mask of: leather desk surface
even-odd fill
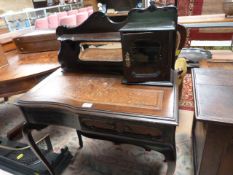
[[[21,106],[29,106],[33,104],[33,106],[40,105],[51,105],[64,106],[81,110],[119,114],[123,114],[133,116],[140,116],[143,118],[165,120],[172,124],[177,125],[177,117],[174,113],[177,104],[175,103],[176,95],[173,87],[160,87],[136,85],[125,85],[121,83],[122,77],[114,75],[109,75],[77,73],[63,73],[61,69],[60,68],[18,100],[18,104]]]

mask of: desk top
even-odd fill
[[[192,72],[193,78],[194,96],[195,104],[196,118],[199,120],[233,124],[233,116],[232,118],[233,110],[233,70],[215,69],[193,69]]]
[[[135,85],[125,85],[121,83],[122,77],[115,75],[96,74],[78,73],[63,73],[61,69],[59,69],[52,74],[19,99],[18,105],[24,107],[32,107],[34,108],[43,106],[44,108],[51,106],[60,108],[73,109],[77,111],[85,111],[103,115],[106,114],[109,116],[122,118],[122,116],[132,118],[130,119],[143,118],[146,120],[160,120],[163,122],[176,125],[177,123],[177,95],[175,87],[166,87]]]
[[[19,54],[15,51],[13,51],[6,54],[5,54],[9,64],[5,66],[0,68],[0,84],[5,82],[8,81],[13,81],[17,79],[24,79],[27,77],[43,73],[49,71],[57,69],[59,66],[59,64],[57,60],[57,51],[44,52],[27,54]]]

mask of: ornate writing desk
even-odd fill
[[[120,23],[115,23],[110,20],[103,13],[97,12],[93,14],[81,25],[75,28],[59,27],[57,29],[58,40],[61,42],[61,47],[58,57],[62,69],[59,69],[19,99],[17,103],[21,108],[25,116],[26,122],[24,126],[23,132],[36,155],[41,159],[51,174],[54,174],[52,165],[46,160],[37,147],[31,135],[31,129],[41,129],[49,125],[60,125],[75,128],[79,137],[80,146],[82,147],[82,135],[93,138],[108,140],[118,143],[125,143],[134,144],[143,147],[148,150],[155,150],[160,152],[165,155],[165,160],[168,161],[168,169],[167,174],[171,175],[174,173],[176,157],[175,138],[175,129],[178,122],[178,95],[176,77],[177,73],[172,69],[175,61],[175,40],[177,27],[176,22],[177,15],[176,8],[172,7],[158,8],[152,6],[147,9],[143,10],[138,9],[132,10],[129,14],[128,20]],[[115,42],[122,45],[122,48],[108,49],[100,48],[105,42],[110,43]],[[133,81],[128,84],[123,81],[123,76],[128,75],[126,71],[123,73],[123,69],[135,73]],[[163,21],[168,21],[170,25],[160,25],[160,22],[155,23],[154,16],[161,17]],[[171,33],[163,36],[170,36],[169,43],[166,37],[153,37],[153,42],[149,36],[160,36],[164,31]],[[155,82],[157,86],[153,84],[142,84],[150,81]],[[85,45],[98,44],[93,48]],[[125,47],[128,42],[133,49]],[[129,25],[124,28],[120,30],[128,21]],[[160,70],[159,64],[167,69]],[[156,61],[155,66],[151,66],[152,61]],[[141,58],[136,57],[138,51]],[[130,50],[123,54],[126,48]],[[151,19],[145,23],[145,19]],[[170,76],[162,76],[165,74]]]
[[[121,76],[115,75],[77,73],[63,73],[60,68],[19,99],[17,103],[21,108],[24,113],[26,120],[24,127],[24,134],[28,140],[34,151],[49,169],[51,174],[54,174],[53,169],[45,159],[36,146],[31,135],[31,129],[39,129],[49,125],[60,125],[70,127],[77,129],[81,141],[81,134],[88,137],[114,141],[118,143],[128,143],[137,145],[149,150],[152,149],[161,152],[165,157],[168,162],[168,174],[173,174],[175,166],[176,155],[175,140],[175,130],[178,120],[177,95],[177,87],[164,87],[136,85],[125,85],[121,83]]]

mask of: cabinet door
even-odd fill
[[[168,46],[168,43],[171,43],[170,39],[169,32],[165,31],[161,31],[159,32],[149,32],[127,33],[122,33],[122,42],[124,63],[124,75],[128,82],[133,82],[156,81],[170,81],[171,57],[170,53],[172,52],[171,47]]]

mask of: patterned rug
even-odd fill
[[[184,77],[183,84],[181,98],[179,102],[179,109],[194,111],[194,101],[193,94],[192,83],[192,79],[191,74],[188,74]]]

